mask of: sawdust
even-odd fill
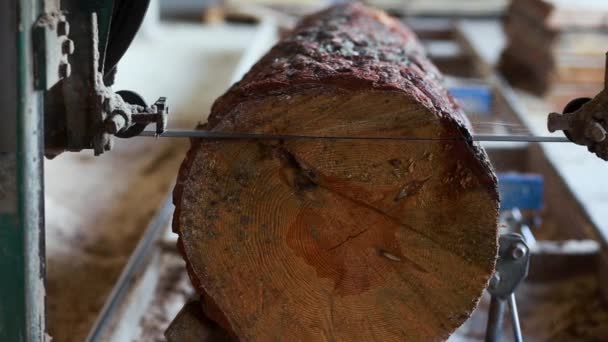
[[[601,299],[597,277],[593,273],[583,276],[552,282],[524,282],[516,293],[524,340],[529,341],[606,341],[608,337],[608,307]],[[489,297],[486,293],[477,309],[469,320],[450,338],[449,342],[466,341],[483,341],[489,305]],[[512,341],[512,331],[507,309],[503,331],[504,341]]]
[[[47,292],[49,332],[56,341],[82,341],[87,334],[130,255],[146,227],[170,189],[178,166],[185,152],[187,141],[161,141],[155,143],[154,152],[149,151],[150,141],[130,141],[122,144],[112,153],[92,163],[82,164],[76,155],[65,155],[47,166],[47,194],[46,198],[47,226]],[[147,167],[157,153],[166,153],[171,150],[172,156],[158,165],[153,173]],[[129,158],[133,151],[139,152],[140,158]]]
[[[154,295],[154,299],[140,323],[141,334],[134,340],[144,342],[165,341],[164,333],[173,319],[182,307],[195,293],[187,275],[184,262],[181,256],[177,254],[164,253],[163,257],[161,275]]]

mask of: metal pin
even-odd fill
[[[523,338],[520,324],[518,312],[517,305],[514,293],[510,293],[512,294],[508,297],[508,303],[511,319],[512,326],[514,335],[515,342],[522,342]]]

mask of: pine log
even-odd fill
[[[442,84],[442,76],[426,57],[420,43],[410,30],[384,13],[355,4],[337,6],[303,19],[291,35],[281,41],[239,82],[215,102],[206,128],[214,131],[361,137],[431,137],[429,141],[315,139],[200,141],[195,139],[180,171],[174,195],[175,204],[174,227],[193,284],[202,297],[205,314],[240,341],[428,341],[444,339],[468,318],[475,306],[494,268],[497,247],[497,216],[498,200],[496,179],[484,151],[471,142],[466,118]]]

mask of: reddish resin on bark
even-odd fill
[[[465,125],[468,121],[442,84],[442,77],[438,70],[429,60],[413,32],[393,18],[380,11],[374,11],[360,4],[343,4],[331,8],[303,20],[288,37],[282,40],[249,71],[242,80],[233,85],[227,93],[215,102],[209,122],[212,128],[221,119],[223,114],[233,108],[235,103],[241,100],[274,92],[280,93],[286,85],[309,84],[331,84],[347,88],[369,88],[402,91],[414,97],[433,111],[452,119],[457,119]]]

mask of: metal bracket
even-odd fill
[[[486,342],[496,342],[500,341],[503,318],[505,307],[505,301],[508,301],[514,333],[515,341],[519,342],[523,340],[521,330],[514,293],[517,288],[525,278],[528,272],[530,256],[530,251],[524,239],[521,235],[513,233],[508,233],[500,236],[499,241],[499,253],[495,271],[490,280],[488,291],[492,296],[486,332]]]
[[[120,113],[116,112],[106,120],[106,128],[108,132],[120,138],[129,138],[140,135],[149,124],[156,123],[156,135],[160,135],[165,132],[167,126],[169,110],[166,104],[166,97],[161,97],[150,107],[144,107],[130,114]]]
[[[518,208],[514,208],[510,210],[501,212],[501,222],[504,222],[507,226],[509,232],[515,232],[521,234],[529,248],[533,248],[537,243],[536,237],[534,236],[533,229],[535,227],[539,227],[543,220],[537,212],[531,217],[528,218],[523,215],[522,211]]]
[[[35,88],[45,91],[45,150],[47,157],[53,157],[65,151],[79,151],[92,148],[96,156],[112,149],[112,136],[131,137],[141,133],[149,123],[156,123],[156,134],[161,134],[167,125],[168,112],[165,98],[161,98],[151,107],[129,102],[110,88],[108,77],[115,72],[114,66],[127,49],[144,17],[149,0],[107,0],[91,1],[69,0],[48,0],[47,14],[41,15],[32,28],[33,45],[37,49],[34,59],[36,73]],[[110,65],[106,68],[106,56]]]
[[[570,102],[563,111],[563,114],[555,113],[550,113],[548,119],[548,131],[553,132],[560,130],[564,131],[565,135],[573,142],[577,144],[587,146],[590,152],[594,153],[599,157],[608,161],[608,55],[607,53],[606,64],[606,70],[604,90],[592,99],[588,98],[579,98]]]
[[[96,156],[112,149],[112,139],[114,135],[124,138],[132,137],[140,134],[149,123],[156,123],[156,134],[162,134],[167,126],[168,110],[165,97],[161,97],[153,106],[148,107],[138,95],[132,92],[115,93],[104,82],[104,75],[100,63],[99,42],[100,37],[97,13],[69,13],[68,17],[79,30],[74,32],[74,37],[78,43],[78,49],[72,57],[74,70],[73,76],[68,77],[70,68],[64,70],[66,79],[47,92],[45,107],[48,118],[45,129],[45,137],[47,145],[47,156],[60,153],[64,151],[79,151],[83,149],[93,149]],[[73,49],[68,46],[65,51],[71,53]],[[134,96],[122,97],[127,93]],[[130,97],[136,98],[133,102]]]
[[[62,79],[69,77],[71,73],[71,66],[67,58],[73,54],[75,49],[74,42],[69,38],[70,26],[65,16],[59,12],[54,13],[46,13],[40,16],[33,26],[34,56],[34,85],[36,90],[48,90]]]

